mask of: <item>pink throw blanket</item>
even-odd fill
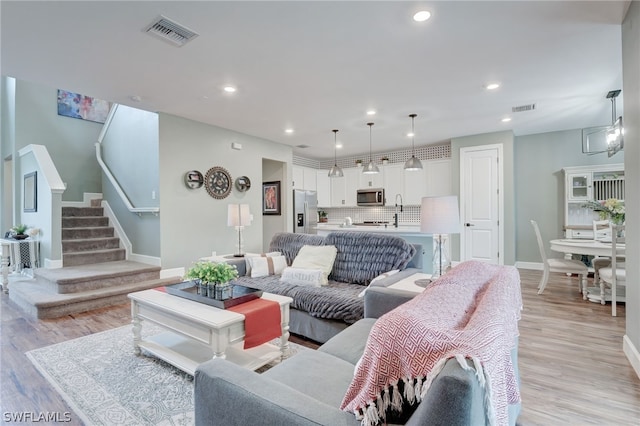
[[[383,316],[373,326],[363,355],[341,405],[341,409],[354,412],[364,425],[373,425],[385,420],[389,408],[400,410],[403,400],[411,404],[424,398],[432,382],[448,359],[455,357],[463,368],[468,369],[467,359],[472,359],[480,385],[485,387],[486,396],[485,407],[489,424],[508,425],[508,405],[517,403],[520,399],[519,388],[510,356],[515,344],[522,305],[519,274],[515,267],[490,265],[475,260],[462,263],[433,283],[420,295]],[[404,396],[398,392],[398,383],[404,381]]]

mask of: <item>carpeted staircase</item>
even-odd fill
[[[181,277],[175,277],[160,279],[160,267],[126,260],[125,249],[120,248],[120,239],[114,236],[114,229],[110,227],[108,218],[103,216],[103,207],[63,207],[62,226],[63,268],[55,269],[35,269],[33,280],[21,280],[12,285],[9,292],[10,298],[31,315],[41,319],[54,318],[128,302],[128,293],[181,282]]]

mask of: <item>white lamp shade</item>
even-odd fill
[[[423,197],[421,205],[421,232],[431,234],[452,234],[459,233],[461,228],[457,196],[442,196],[440,197]]]
[[[228,204],[228,217],[227,226],[246,226],[250,225],[251,221],[251,217],[249,208],[249,204]]]

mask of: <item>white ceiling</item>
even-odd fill
[[[333,128],[344,145],[338,157],[369,152],[368,121],[373,121],[373,152],[411,147],[409,114],[416,113],[416,145],[440,143],[455,137],[511,129],[518,135],[610,124],[611,104],[605,97],[608,91],[622,88],[621,43],[620,25],[630,2],[626,1],[536,1],[486,2],[434,1],[414,2],[318,1],[279,2],[147,1],[0,2],[2,74],[153,111],[161,111],[294,146],[306,143],[307,149],[294,148],[295,154],[312,158],[333,157]],[[143,29],[161,14],[201,34],[180,48],[144,33]],[[431,10],[432,18],[424,23],[413,22],[412,14],[421,9]],[[535,103],[536,111],[511,114],[511,107]],[[493,80],[503,84],[497,91],[487,92],[482,86]],[[221,90],[226,84],[234,84],[239,90],[230,96]],[[372,118],[365,116],[369,108],[379,112]],[[500,122],[505,115],[514,118],[509,124]],[[288,126],[296,130],[290,136],[283,132]],[[618,112],[622,112],[622,95],[617,100]],[[140,96],[141,102],[133,102],[131,96]]]

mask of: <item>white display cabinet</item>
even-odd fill
[[[624,164],[610,164],[602,165],[571,167],[564,167],[565,181],[564,229],[566,238],[593,239],[593,220],[599,220],[599,214],[586,206],[589,201],[601,202],[613,197],[624,202],[625,187]]]

